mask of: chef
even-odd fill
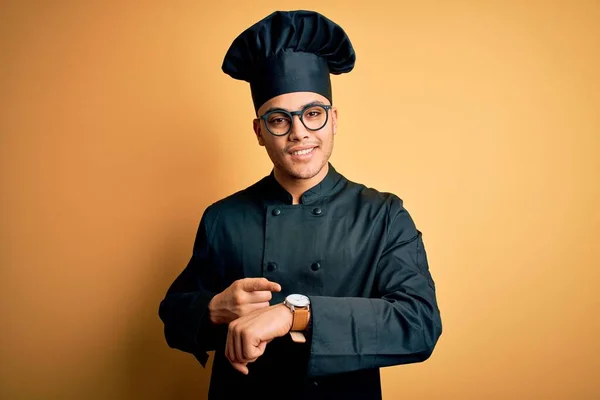
[[[330,75],[351,72],[356,60],[355,50],[342,27],[315,11],[276,11],[245,30],[233,41],[223,60],[222,70],[235,79],[248,82],[256,115],[252,124],[257,143],[264,148],[273,165],[272,171],[254,184],[209,205],[201,217],[190,261],[171,285],[158,309],[167,343],[171,347],[194,355],[204,367],[210,351],[215,350],[209,399],[234,399],[252,395],[265,399],[381,399],[380,367],[421,362],[430,357],[442,332],[440,313],[422,236],[399,197],[347,179],[330,162],[337,130],[338,110],[334,105]],[[364,112],[364,118],[373,118],[376,108]]]

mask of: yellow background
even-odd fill
[[[200,215],[208,204],[269,174],[271,162],[252,134],[253,111],[248,85],[220,72],[222,58],[237,33],[276,9],[314,8],[344,26],[357,51],[355,71],[333,78],[335,104],[339,107],[339,128],[332,163],[350,179],[400,195],[423,233],[436,286],[445,330],[430,361],[382,370],[384,399],[596,398],[600,396],[599,294],[600,166],[600,4],[596,1],[279,1],[243,2],[219,1],[128,2],[4,1],[0,7],[0,297],[0,399],[201,399],[206,397],[209,374],[191,356],[166,347],[156,309],[166,289],[188,260]]]

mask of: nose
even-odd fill
[[[288,136],[288,140],[293,141],[301,141],[309,137],[309,132],[304,125],[300,118],[300,115],[292,115],[292,125]]]

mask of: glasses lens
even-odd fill
[[[323,107],[318,105],[314,105],[307,108],[304,112],[302,118],[303,122],[307,129],[314,130],[318,130],[322,128],[326,124],[327,120],[327,110]]]
[[[284,135],[290,130],[291,122],[290,116],[280,112],[274,112],[269,114],[266,120],[266,124],[268,129],[272,134],[279,135]]]

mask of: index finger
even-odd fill
[[[261,278],[247,278],[242,281],[242,289],[248,292],[257,291],[265,291],[263,290],[270,291],[278,292],[281,290],[281,286],[278,283],[270,281],[262,276]]]

